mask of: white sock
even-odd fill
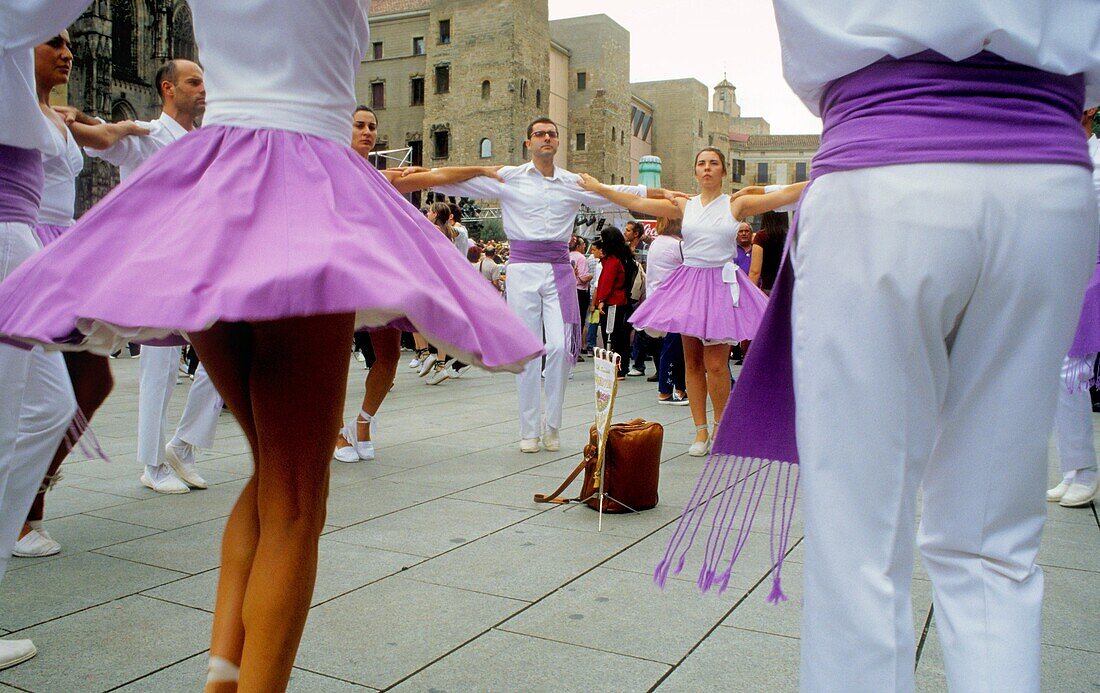
[[[240,668],[225,658],[217,656],[209,656],[207,683],[235,682],[239,681]]]
[[[1075,471],[1074,476],[1073,483],[1080,484],[1087,486],[1091,486],[1095,483],[1097,475],[1097,468],[1094,467],[1090,469],[1079,469]]]
[[[43,520],[33,521],[27,520],[26,524],[31,527],[32,530],[37,530],[41,529],[43,525]]]

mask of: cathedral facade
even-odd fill
[[[160,111],[160,100],[153,82],[156,71],[165,60],[172,58],[197,59],[191,13],[184,0],[98,0],[70,27],[74,64],[67,92],[68,103],[91,115],[111,121],[156,118]],[[78,211],[82,212],[104,195],[118,182],[118,170],[99,160],[90,158],[78,183]]]

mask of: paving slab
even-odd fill
[[[193,693],[201,689],[207,673],[208,651],[184,660],[116,690],[122,693]],[[292,672],[287,693],[363,693],[374,690],[369,688],[353,684],[295,668]]]
[[[693,693],[704,690],[718,690],[769,693],[780,691],[797,691],[799,687],[799,641],[793,638],[733,628],[719,628],[685,659],[657,689],[663,693]]]
[[[8,565],[8,573],[80,553],[97,549],[158,533],[161,530],[106,519],[84,514],[69,515],[54,519],[47,514],[50,519],[46,524],[47,529],[55,540],[62,544],[62,551],[52,556],[40,557],[12,557]]]
[[[197,574],[211,569],[220,565],[220,550],[225,518],[219,518],[152,535],[99,549],[98,553],[125,559],[188,574]]]
[[[203,490],[194,490],[185,494],[159,494],[154,498],[127,502],[122,505],[91,511],[91,515],[164,530],[172,530],[228,516],[245,483],[244,479],[222,483]]]

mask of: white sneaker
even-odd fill
[[[1095,499],[1100,491],[1100,476],[1098,476],[1092,485],[1088,485],[1075,483],[1071,484],[1059,501],[1059,505],[1063,507],[1080,507],[1088,505]]]
[[[429,354],[423,361],[419,369],[418,374],[419,377],[424,377],[438,361],[438,357],[437,354]]]
[[[473,366],[467,364],[457,369],[452,369],[452,373],[451,377],[458,378],[470,370]]]
[[[1057,502],[1061,501],[1066,492],[1072,484],[1071,480],[1062,479],[1064,480],[1053,488],[1046,491],[1046,500],[1049,502]]]
[[[539,438],[526,438],[520,440],[520,450],[524,453],[536,453],[540,451]]]
[[[709,434],[706,440],[693,442],[689,448],[688,455],[694,457],[704,457],[709,453],[711,441]],[[700,427],[696,427],[697,431],[707,431],[707,426],[702,426]]]
[[[627,375],[631,377],[640,377],[645,375],[645,373],[633,367],[628,370]]]
[[[418,369],[421,365],[422,361],[418,358],[415,357],[406,365],[410,368],[414,369]]]
[[[178,477],[190,487],[198,489],[208,489],[208,484],[197,471],[197,466],[195,462],[193,446],[178,447],[169,443],[166,447],[166,461]]]
[[[432,372],[426,381],[428,385],[436,385],[451,377],[452,369],[444,362],[437,361],[432,367]]]
[[[55,555],[61,552],[61,545],[48,536],[41,533],[37,529],[33,529],[23,537],[18,540],[12,550],[12,555],[19,557],[41,557]]]
[[[360,462],[360,457],[355,447],[351,445],[344,445],[335,448],[334,455],[335,460],[345,463],[356,463]]]
[[[365,358],[362,353],[358,351],[354,351],[353,354],[354,359],[359,362],[365,362]]]
[[[140,480],[142,484],[156,492],[166,494],[181,494],[190,492],[190,487],[180,479],[165,465],[161,465],[155,472],[155,476],[151,478],[147,470],[142,473]]]
[[[0,640],[0,669],[5,669],[28,660],[37,654],[37,649],[31,640],[24,639],[22,640]]]
[[[555,452],[560,450],[560,437],[559,432],[551,429],[547,429],[542,436],[542,440],[543,446],[546,451]]]

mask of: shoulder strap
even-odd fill
[[[546,503],[565,504],[577,499],[565,499],[560,497],[565,490],[585,468],[589,461],[586,456],[569,475],[566,479],[555,491],[550,494],[534,494],[534,502],[539,503]]]

